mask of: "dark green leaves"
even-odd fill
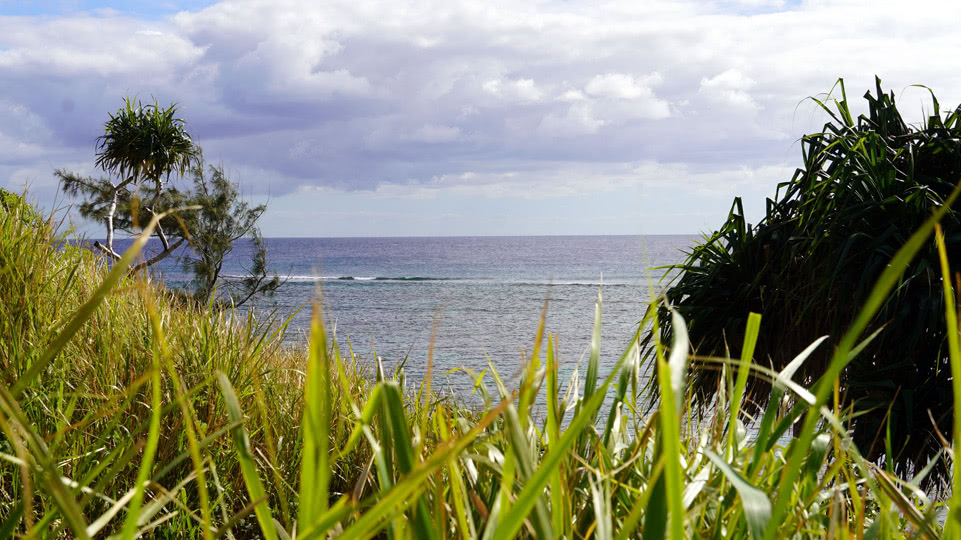
[[[782,371],[796,354],[819,336],[832,336],[834,345],[869,299],[874,286],[897,251],[945,201],[961,177],[961,112],[943,112],[931,93],[936,116],[920,126],[909,125],[902,119],[892,92],[883,92],[880,82],[866,95],[867,113],[855,117],[842,80],[827,97],[810,101],[828,120],[820,132],[807,135],[801,140],[801,165],[792,177],[781,184],[775,197],[767,201],[765,217],[755,226],[748,223],[740,200],[736,198],[726,221],[708,238],[692,250],[666,294],[669,303],[688,321],[691,340],[699,354],[735,358],[743,354],[740,337],[748,333],[747,314],[754,311],[764,317],[753,357],[757,362]],[[940,448],[926,411],[941,409],[943,398],[952,392],[943,317],[945,309],[935,244],[929,242],[921,248],[866,328],[869,333],[888,325],[842,373],[843,392],[860,414],[851,422],[855,441],[869,459],[881,459],[884,445],[872,445],[875,435],[890,426],[899,465],[919,471]],[[719,370],[695,364],[690,376],[696,405],[708,405],[721,382]],[[961,261],[961,214],[951,207],[942,218],[947,255]],[[743,397],[749,414],[761,411],[771,393],[768,381],[754,377],[747,379]],[[802,385],[821,377],[829,360],[829,347],[823,347],[799,367],[796,378]],[[942,460],[927,480],[929,486],[945,481],[947,470]],[[662,307],[662,342],[669,342],[674,329]],[[951,414],[936,417],[940,432],[951,432]]]

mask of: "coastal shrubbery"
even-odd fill
[[[849,434],[851,417],[831,379],[809,390],[792,381],[792,375],[825,345],[821,339],[790,352],[796,358],[778,373],[752,361],[764,319],[752,314],[739,337],[741,358],[692,358],[682,316],[671,311],[672,343],[659,343],[655,305],[639,328],[654,324],[653,379],[662,399],[646,414],[640,329],[609,376],[598,374],[599,339],[594,339],[584,376],[558,381],[553,337],[538,331],[518,381],[503,380],[494,370],[474,374],[486,406],[474,411],[434,392],[428,376],[417,388],[405,386],[402,370],[359,366],[350,347],[327,334],[317,306],[308,344],[300,348],[281,347],[284,321],[186,306],[164,290],[127,271],[155,224],[110,268],[90,251],[73,245],[49,226],[25,218],[26,204],[0,206],[0,537],[67,538],[112,537],[201,538],[541,538],[822,538],[826,537],[929,538],[960,530],[955,504],[948,513],[917,488],[928,470],[904,479],[865,460]],[[916,253],[931,244],[938,211],[895,254],[868,296],[864,308],[827,360],[827,373],[835,375],[864,348],[863,331],[890,295]],[[696,416],[686,375],[691,360],[715,366],[720,374],[709,415]],[[754,377],[772,382],[769,403],[749,436],[742,421],[748,381]],[[944,280],[947,315],[950,328],[957,328],[950,280]],[[949,366],[958,381],[961,355],[954,332]],[[599,295],[592,333],[599,337],[602,305]],[[781,436],[797,422],[797,439]]]
[[[136,275],[128,275],[120,262],[110,272],[102,257],[73,243],[38,219],[24,219],[37,214],[13,194],[9,204],[0,205],[0,367],[2,371],[0,459],[0,538],[33,530],[41,537],[82,537],[79,522],[95,538],[118,532],[128,520],[134,530],[158,529],[160,537],[205,537],[197,519],[224,525],[223,515],[233,516],[249,503],[230,437],[231,424],[216,377],[222,372],[232,384],[253,425],[249,435],[268,474],[271,500],[286,510],[297,505],[283,491],[297,484],[298,436],[305,352],[282,347],[283,321],[201,307]],[[370,387],[365,370],[348,362],[334,396],[344,391],[363,396]],[[347,490],[363,464],[343,462],[332,474],[331,489]],[[362,448],[352,456],[362,461],[370,450]],[[234,522],[233,531],[254,530]],[[129,511],[139,498],[144,501],[132,515]],[[137,497],[138,473],[145,482]]]
[[[821,132],[802,137],[803,164],[791,180],[780,185],[776,199],[767,201],[766,216],[755,226],[746,223],[740,200],[736,200],[726,223],[676,267],[680,276],[666,292],[667,302],[683,315],[695,350],[705,356],[741,354],[739,336],[744,334],[747,309],[763,315],[755,357],[779,371],[788,365],[797,351],[818,336],[829,335],[829,342],[796,372],[797,382],[810,387],[827,372],[832,349],[863,307],[896,252],[946,200],[961,179],[961,108],[943,112],[933,93],[927,119],[918,127],[904,122],[892,94],[883,91],[879,80],[874,93],[866,92],[867,114],[853,117],[842,80],[835,96],[813,101],[831,116]],[[883,329],[838,375],[844,400],[856,410],[849,427],[860,451],[871,461],[883,461],[890,470],[913,475],[934,464],[925,486],[945,486],[952,463],[943,457],[943,437],[952,432],[952,378],[938,248],[933,241],[923,245],[869,324],[868,332]],[[710,365],[691,369],[695,401],[709,405],[721,374]],[[949,260],[961,262],[961,213],[951,207],[941,219]],[[748,386],[755,408],[765,405],[771,389],[760,379]],[[672,328],[667,318],[660,335],[670,341]]]

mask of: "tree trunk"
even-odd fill
[[[116,256],[113,247],[114,231],[114,227],[113,223],[118,201],[119,188],[115,188],[113,192],[112,199],[110,204],[105,219],[107,231],[106,246],[108,253]]]

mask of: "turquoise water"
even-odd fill
[[[560,236],[548,237],[325,238],[275,238],[267,240],[270,265],[288,279],[274,298],[256,302],[256,309],[276,309],[279,315],[288,316],[322,292],[325,318],[345,350],[348,338],[360,362],[372,362],[375,348],[388,369],[407,358],[405,367],[409,384],[419,383],[424,375],[432,328],[436,322],[433,383],[469,401],[474,381],[455,368],[466,367],[478,372],[487,368],[488,358],[508,382],[515,381],[524,357],[530,354],[544,301],[548,300],[546,330],[557,337],[560,377],[569,377],[576,365],[585,370],[598,291],[603,291],[601,375],[605,375],[624,350],[637,328],[649,300],[650,287],[660,292],[664,270],[651,268],[680,262],[696,238],[687,236]],[[240,243],[225,263],[223,272],[227,277],[243,275],[243,265],[249,261],[249,247]],[[293,317],[287,339],[292,342],[305,339],[311,311],[309,306]],[[164,278],[173,286],[185,278],[175,264],[164,265]]]

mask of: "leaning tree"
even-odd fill
[[[831,116],[821,132],[805,136],[801,142],[803,163],[791,180],[779,185],[776,199],[767,201],[765,217],[755,226],[746,223],[740,199],[736,199],[725,224],[690,252],[666,292],[666,300],[687,320],[690,339],[698,355],[740,357],[740,341],[749,311],[763,315],[755,354],[756,361],[780,371],[793,357],[822,334],[838,340],[857,314],[893,255],[947,197],[961,178],[961,108],[943,113],[933,93],[930,115],[920,127],[907,124],[897,109],[893,93],[884,93],[878,80],[876,93],[865,93],[869,112],[854,119],[844,91],[843,81],[839,81],[840,99],[813,100]],[[917,472],[937,456],[942,447],[939,434],[952,434],[952,390],[946,343],[945,311],[936,246],[932,240],[915,258],[867,331],[882,330],[845,368],[839,386],[856,413],[849,420],[857,446],[871,459],[886,460],[899,472]],[[723,380],[716,364],[696,363],[690,369],[695,404],[707,407]],[[942,220],[950,261],[961,263],[961,212],[951,208]],[[824,373],[831,349],[824,346],[799,369],[794,380],[810,385]],[[763,405],[770,394],[767,382],[756,378],[750,388],[755,405]],[[940,458],[927,486],[946,479],[949,465]],[[662,310],[661,338],[669,343],[673,332],[668,315]]]

